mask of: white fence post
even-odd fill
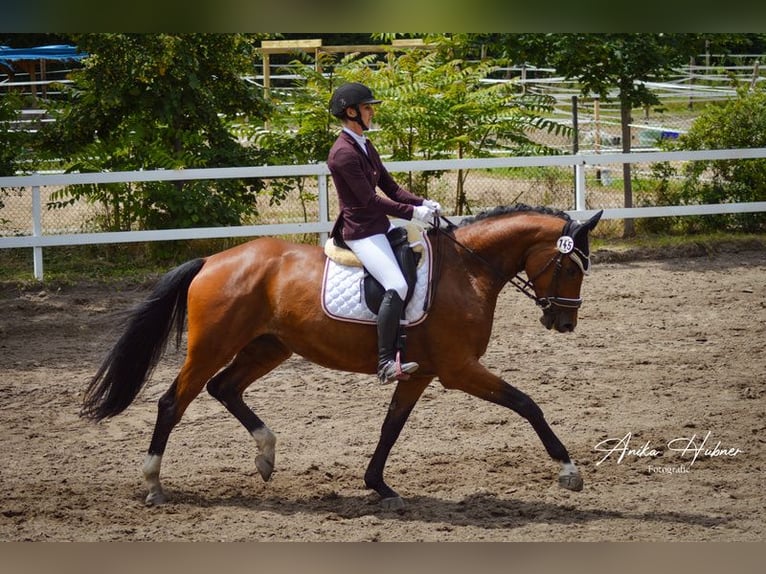
[[[32,187],[32,233],[33,237],[40,237],[42,234],[42,223],[41,219],[42,215],[41,203],[40,186],[36,185]],[[43,256],[42,247],[36,245],[33,249],[33,254],[34,276],[39,281],[43,281]]]
[[[585,164],[583,162],[575,164],[575,206],[576,211],[582,211],[586,209],[586,198],[585,175]]]

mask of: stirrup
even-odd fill
[[[409,379],[409,374],[416,371],[419,367],[418,363],[412,362],[401,363],[399,356],[398,354],[396,360],[391,359],[384,364],[378,371],[379,382],[383,385],[389,384],[395,381]]]

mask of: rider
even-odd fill
[[[398,332],[408,287],[385,233],[394,227],[388,216],[430,222],[442,207],[437,202],[422,198],[402,188],[392,177],[384,166],[377,151],[364,132],[369,131],[375,111],[373,105],[380,103],[366,85],[354,82],[341,85],[333,93],[329,105],[331,113],[341,121],[343,128],[329,153],[328,164],[339,199],[339,215],[331,233],[335,241],[351,249],[371,275],[383,285],[384,295],[377,318],[378,354],[378,379],[383,384],[406,378],[420,366],[414,362],[401,363],[397,350]],[[383,191],[385,195],[377,194],[376,187]]]

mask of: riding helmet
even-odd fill
[[[330,110],[333,115],[339,118],[343,117],[346,108],[363,104],[374,104],[381,103],[381,100],[375,98],[371,90],[363,84],[356,82],[350,82],[342,85],[336,89],[331,98],[330,103]]]

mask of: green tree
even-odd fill
[[[568,128],[544,116],[553,110],[553,100],[545,95],[522,94],[518,86],[510,82],[487,83],[501,66],[501,61],[492,58],[477,62],[462,59],[452,38],[441,36],[428,39],[438,47],[433,51],[414,50],[397,57],[390,55],[386,66],[382,66],[374,78],[387,102],[380,113],[380,123],[391,142],[395,159],[438,159],[446,157],[487,157],[494,154],[525,155],[552,153],[551,149],[532,140],[529,134],[539,130],[562,132]],[[455,192],[455,214],[462,214],[470,208],[464,191],[468,170],[458,170]]]
[[[676,67],[689,63],[690,57],[703,51],[711,36],[683,33],[615,33],[593,34],[563,33],[559,34],[522,34],[506,36],[503,40],[508,51],[518,61],[553,67],[567,79],[578,80],[583,95],[596,95],[605,100],[615,98],[620,102],[622,131],[622,147],[624,154],[631,151],[631,113],[633,108],[660,104],[656,95],[646,86],[645,82],[665,79]],[[623,165],[624,199],[625,208],[633,205],[631,173],[631,165],[627,163]],[[625,221],[625,236],[634,235],[634,229],[632,219]]]
[[[58,118],[41,135],[41,147],[56,157],[63,157],[68,171],[114,171],[144,169],[172,169],[250,165],[256,161],[254,150],[240,143],[233,134],[233,123],[264,119],[268,108],[258,89],[242,79],[251,70],[255,54],[255,37],[241,34],[79,34],[71,39],[88,55],[82,68],[72,73],[71,99],[58,109]],[[217,181],[162,182],[76,187],[65,190],[57,199],[59,203],[67,203],[83,196],[106,206],[108,229],[193,227],[239,224],[241,216],[255,210],[255,195],[260,185],[257,181],[219,180]]]
[[[553,110],[554,100],[546,96],[525,94],[512,82],[490,82],[506,62],[500,59],[487,57],[478,61],[466,59],[476,49],[469,34],[453,35],[425,35],[425,49],[415,49],[402,53],[390,52],[385,63],[379,66],[369,81],[385,101],[376,119],[383,128],[382,137],[389,145],[396,160],[486,157],[495,154],[531,155],[541,153],[553,153],[552,149],[536,142],[529,136],[539,130],[560,133],[569,129],[546,116]],[[468,170],[458,170],[453,211],[459,215],[470,209],[464,190]],[[436,174],[427,172],[421,175],[421,181],[410,180],[410,186],[423,195],[428,195],[428,179]],[[380,35],[381,39],[390,39],[396,35]]]
[[[20,117],[21,99],[15,93],[8,93],[0,97],[0,176],[11,176],[15,174],[19,166],[19,160],[23,157],[25,144],[28,138],[26,133],[13,127],[12,123]]]
[[[689,150],[726,149],[766,147],[766,89],[752,89],[746,86],[738,88],[738,96],[722,105],[709,105],[694,122],[688,132],[680,137],[676,144],[669,143],[668,148]],[[766,159],[746,159],[742,160],[710,160],[689,162],[684,168],[684,181],[673,201],[682,204],[710,204],[766,201]],[[763,213],[708,216],[696,218],[687,218],[690,231],[700,230],[711,231],[727,228],[737,231],[762,232],[766,229],[766,218]],[[666,167],[665,183],[676,173]]]
[[[332,116],[328,112],[328,104],[334,80],[321,72],[323,65],[332,65],[332,58],[324,53],[314,65],[299,61],[290,62],[290,71],[301,78],[295,90],[271,90],[270,100],[274,111],[267,125],[248,125],[242,132],[261,150],[264,162],[270,165],[292,165],[316,163],[325,160],[337,134]],[[269,190],[269,202],[276,205],[285,200],[290,193],[296,192],[302,208],[304,221],[308,221],[308,204],[316,201],[318,195],[306,185],[306,178],[297,176],[271,180]]]
[[[16,94],[8,93],[0,97],[0,176],[13,176],[20,170],[21,162],[28,156],[28,134],[13,127],[13,122],[18,119],[21,107],[21,100]],[[9,193],[9,189],[0,189],[0,211],[4,206],[3,197]],[[0,213],[0,224],[5,220]]]

